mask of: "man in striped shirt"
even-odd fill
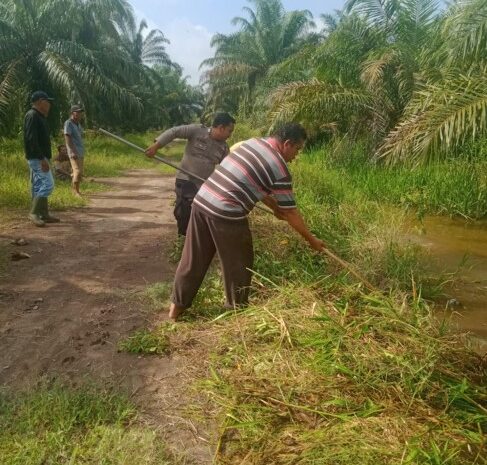
[[[243,306],[247,304],[253,264],[253,252],[252,237],[248,223],[247,216],[258,201],[262,201],[271,208],[277,218],[284,220],[308,241],[311,248],[318,251],[324,247],[324,243],[309,231],[296,205],[292,188],[292,180],[286,163],[294,159],[303,146],[306,139],[306,133],[303,127],[296,123],[287,123],[275,131],[272,136],[266,139],[256,138],[245,141],[235,150],[226,157],[202,186],[195,197],[186,239],[181,259],[176,272],[169,315],[174,321],[186,309],[190,307],[216,252],[220,259],[224,281],[227,307]]]

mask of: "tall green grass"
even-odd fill
[[[142,154],[121,143],[94,132],[88,131],[85,138],[86,148],[85,171],[85,179],[82,183],[81,190],[87,194],[107,189],[98,182],[92,182],[93,178],[116,176],[127,170],[134,169],[157,169],[163,173],[174,173],[174,169],[148,159]],[[29,208],[31,199],[28,167],[24,157],[20,140],[10,141],[2,140],[0,144],[0,210],[5,215],[8,210],[25,210]],[[62,209],[84,205],[85,201],[72,195],[71,188],[69,181],[56,181],[56,187],[50,199],[51,206],[55,209]],[[161,150],[161,155],[176,162],[183,152],[183,144],[176,142],[170,148]],[[151,144],[155,134],[143,134],[129,135],[125,137],[132,142],[144,148]]]
[[[487,217],[487,142],[485,146],[465,147],[466,153],[449,158],[445,161],[412,167],[402,166],[387,167],[369,162],[366,148],[359,144],[321,148],[313,150],[301,156],[294,171],[295,180],[299,186],[306,186],[307,190],[311,190],[316,200],[338,203],[347,198],[351,200],[367,199],[413,210],[420,216],[426,213],[446,215],[457,215],[477,219]],[[474,157],[470,151],[478,150]]]
[[[484,464],[487,457],[485,434],[487,430],[487,392],[485,388],[485,366],[480,357],[465,349],[462,342],[444,331],[421,300],[373,295],[366,296],[346,287],[323,293],[319,286],[310,287],[291,283],[286,286],[276,286],[270,295],[245,311],[227,314],[213,323],[211,330],[215,337],[208,379],[198,384],[197,390],[207,393],[218,413],[220,425],[215,464],[250,463],[254,464],[373,465],[399,464],[462,465]]]

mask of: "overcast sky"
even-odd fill
[[[167,49],[172,60],[183,66],[185,75],[190,76],[190,83],[195,84],[199,82],[200,71],[198,69],[201,61],[214,55],[209,44],[214,33],[228,33],[237,29],[230,23],[233,17],[243,15],[242,6],[253,6],[245,0],[129,0],[132,5],[139,20],[145,17],[150,29],[160,29],[171,42]],[[342,8],[346,0],[281,0],[286,10],[309,9],[317,20],[321,13],[329,13]]]

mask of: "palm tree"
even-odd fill
[[[56,105],[50,119],[59,122],[59,112],[63,104],[67,106],[69,101],[82,101],[86,104],[96,101],[108,104],[113,111],[140,108],[140,102],[126,86],[127,82],[140,73],[139,67],[127,61],[126,57],[109,45],[116,40],[117,33],[112,24],[132,16],[132,12],[126,0],[45,0],[41,2],[34,0],[4,0],[0,5],[0,129],[5,131],[13,128],[32,90],[42,89],[55,96],[62,105]],[[14,113],[17,118],[9,118]]]
[[[487,3],[483,0],[464,0],[453,5],[440,29],[438,42],[442,44],[434,53],[425,54],[425,67],[436,70],[428,74],[428,79],[423,85],[419,86],[405,112],[405,117],[388,136],[378,151],[378,156],[390,162],[405,161],[416,163],[421,161],[444,156],[450,150],[461,145],[469,138],[473,139],[487,133],[487,82],[485,78],[487,74]]]
[[[308,70],[308,78],[282,85],[270,93],[271,116],[274,125],[282,121],[292,119],[300,120],[310,128],[319,129],[325,127],[331,128],[335,131],[351,132],[355,134],[363,134],[372,132],[371,124],[375,119],[375,115],[372,95],[365,87],[360,78],[362,64],[372,51],[382,46],[384,42],[377,30],[370,27],[364,19],[355,14],[342,17],[336,28],[318,48],[312,50],[311,54],[302,62],[294,56],[289,59],[290,66]]]
[[[144,30],[148,27],[146,21],[142,19],[137,29],[135,23],[130,19],[124,22],[121,31],[121,40],[123,49],[128,53],[131,59],[135,64],[148,66],[151,65],[159,65],[172,64],[166,51],[165,46],[169,41],[160,30],[156,29],[152,30],[144,37]]]
[[[204,81],[209,87],[210,100],[214,106],[235,105],[243,101],[251,102],[253,92],[257,84],[267,73],[272,66],[284,60],[300,48],[306,40],[309,29],[314,26],[311,13],[307,10],[286,12],[280,0],[248,0],[255,8],[245,7],[244,11],[247,17],[236,17],[232,20],[233,24],[240,27],[239,31],[229,35],[217,34],[212,38],[211,45],[216,48],[215,56],[204,61],[201,66],[211,68],[204,74]]]
[[[297,86],[279,89],[274,96],[274,118],[281,118],[283,111],[289,117],[293,111],[309,121],[314,121],[315,126],[336,123],[348,132],[373,134],[375,144],[380,143],[387,134],[401,119],[414,91],[423,78],[421,68],[422,52],[430,45],[438,13],[437,0],[348,0],[345,5],[346,15],[341,17],[339,22],[315,54],[316,65],[314,78]],[[350,102],[354,102],[357,113],[350,115]],[[306,96],[306,103],[301,96]],[[334,101],[334,108],[329,107]],[[342,117],[337,121],[332,118]]]

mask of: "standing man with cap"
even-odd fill
[[[201,178],[206,179],[211,175],[215,168],[229,152],[226,141],[232,134],[235,124],[235,119],[227,113],[216,113],[211,128],[198,124],[185,125],[171,128],[161,134],[145,152],[147,156],[154,157],[158,149],[163,147],[176,138],[186,139],[188,141],[186,145],[184,155],[181,162],[181,167],[187,171],[193,173]],[[175,185],[176,199],[174,213],[177,223],[179,235],[185,236],[191,212],[192,201],[203,182],[182,172],[177,172]]]
[[[31,99],[32,107],[26,114],[24,120],[24,146],[25,156],[29,165],[30,171],[32,190],[32,206],[29,217],[36,226],[43,226],[47,223],[56,223],[60,221],[59,219],[51,216],[48,211],[48,198],[54,188],[54,181],[52,173],[50,169],[49,161],[52,155],[51,151],[50,134],[47,119],[53,98],[49,97],[47,93],[42,91],[37,91],[32,94]]]
[[[70,118],[64,122],[64,135],[70,161],[72,168],[72,189],[75,196],[82,197],[79,189],[81,180],[83,175],[84,161],[84,156],[83,131],[81,124],[80,124],[84,111],[83,107],[79,105],[72,105],[70,111]]]

